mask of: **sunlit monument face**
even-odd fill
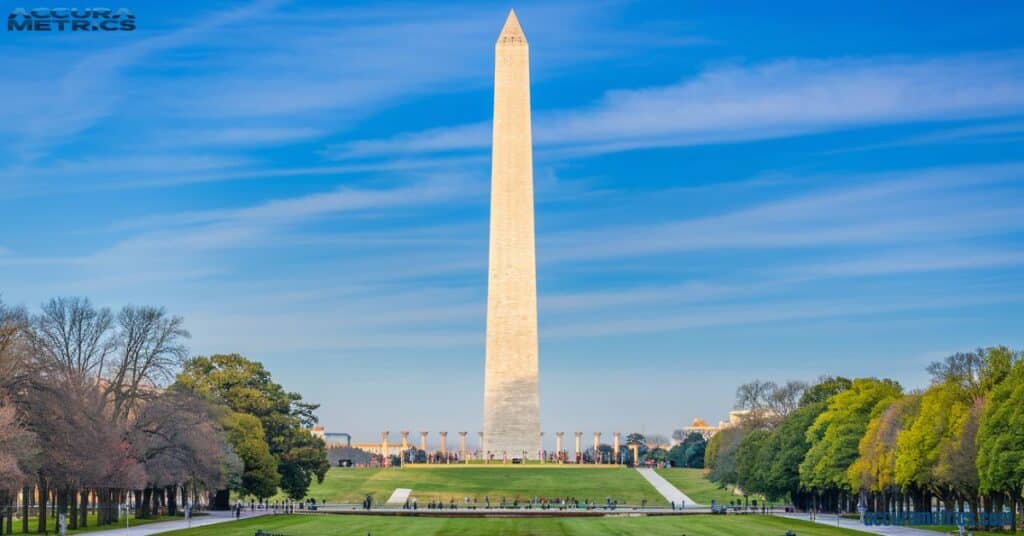
[[[496,44],[493,133],[489,269],[483,440],[484,454],[500,458],[537,458],[540,445],[537,314],[533,193],[532,152],[528,43],[514,12],[510,13]]]

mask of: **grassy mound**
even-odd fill
[[[413,496],[422,504],[432,498],[448,502],[452,497],[461,505],[465,496],[482,502],[487,495],[495,505],[503,497],[510,502],[518,496],[521,500],[534,497],[575,497],[582,502],[586,499],[603,503],[606,497],[611,497],[623,504],[639,504],[645,499],[650,506],[663,506],[668,504],[648,482],[635,470],[624,468],[541,468],[519,467],[505,469],[492,467],[432,468],[378,469],[331,468],[322,484],[314,483],[307,495],[318,501],[360,503],[367,494],[373,494],[375,502],[385,502],[396,488],[411,488]]]
[[[730,501],[743,498],[732,493],[732,491],[721,487],[717,484],[706,479],[702,469],[673,468],[671,469],[656,469],[656,472],[696,502],[703,505],[710,505],[713,499],[718,504],[728,504]],[[750,498],[760,500],[761,496],[753,496]]]

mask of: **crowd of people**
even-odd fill
[[[603,504],[590,499],[585,499],[581,501],[575,497],[553,497],[535,496],[531,498],[522,498],[518,496],[510,499],[503,496],[492,501],[486,494],[483,498],[464,496],[461,503],[452,496],[447,502],[442,499],[430,499],[423,507],[428,510],[457,510],[461,508],[466,510],[487,509],[523,509],[530,510],[534,509],[547,510],[551,509],[566,510],[582,509],[587,510],[601,509],[614,510],[619,507],[619,500],[607,496]],[[402,508],[408,510],[418,510],[420,506],[416,498],[412,497],[405,500]],[[372,505],[372,497],[368,496],[363,502],[364,509],[370,509]],[[645,500],[641,506],[646,506]]]

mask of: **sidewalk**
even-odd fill
[[[638,468],[636,469],[666,500],[678,505],[683,504],[685,508],[703,507],[698,504],[651,468]]]
[[[231,512],[217,511],[193,518],[190,525],[188,520],[183,519],[142,525],[134,527],[104,530],[94,533],[98,536],[146,536],[171,531],[204,526],[233,521],[236,520]],[[243,512],[242,519],[265,515],[269,512],[256,510],[256,512]]]
[[[840,518],[838,527],[840,527],[867,533],[890,536],[937,536],[937,532],[898,526],[870,526],[864,525],[861,521],[852,519]],[[817,514],[815,523],[832,526],[837,526],[836,514]],[[773,515],[790,519],[808,521],[809,516],[805,513],[782,513]]]

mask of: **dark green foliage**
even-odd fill
[[[699,468],[703,468],[707,442],[701,434],[692,431],[682,442],[674,446],[668,453],[668,458],[674,467]]]
[[[311,435],[306,428],[317,422],[314,413],[319,405],[304,403],[300,394],[285,391],[282,386],[272,381],[270,373],[259,363],[237,354],[205,356],[189,359],[176,380],[179,385],[220,402],[235,412],[251,415],[259,419],[269,451],[277,461],[277,470],[280,475],[280,487],[291,497],[298,500],[304,497],[313,478],[321,482],[329,466],[323,441]]]

